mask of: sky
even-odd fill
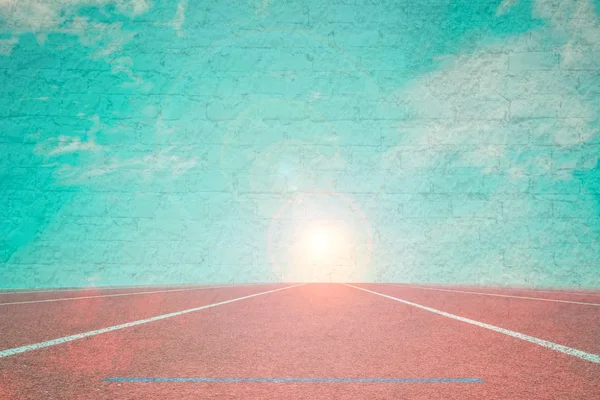
[[[89,0],[0,0],[0,287],[12,288],[288,281],[400,282],[549,287],[600,287],[600,2],[589,0],[420,1],[240,0],[211,1]]]

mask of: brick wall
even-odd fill
[[[365,0],[293,1],[124,1],[113,4],[92,0],[69,6],[58,1],[36,9],[35,1],[1,4],[0,73],[0,287],[16,287],[284,280],[389,281],[596,287],[600,285],[600,132],[600,27],[594,1],[369,1]],[[312,248],[315,235],[326,241],[326,252]]]

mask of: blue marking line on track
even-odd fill
[[[257,378],[218,377],[216,378],[200,377],[110,377],[102,380],[105,382],[130,383],[484,383],[483,379],[477,378],[312,378],[307,377]]]

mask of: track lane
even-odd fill
[[[378,284],[360,284],[359,286],[385,294],[457,315],[522,333],[595,354],[600,354],[600,307],[575,304],[536,301],[516,298],[474,295],[456,292],[438,291]]]
[[[38,301],[42,301],[63,298],[71,298],[97,296],[110,296],[142,292],[159,292],[178,290],[190,290],[217,287],[232,287],[251,286],[256,284],[224,285],[208,285],[186,286],[182,285],[162,286],[118,287],[106,287],[102,288],[92,287],[75,289],[57,290],[26,291],[22,292],[0,291],[0,303]]]
[[[408,286],[390,285],[396,287],[403,287],[411,289],[428,290],[442,292],[458,293],[479,296],[510,298],[534,301],[541,301],[555,303],[573,304],[580,305],[600,307],[599,299],[595,302],[587,302],[571,300],[557,299],[539,297],[516,295],[515,294],[495,293],[465,289],[461,290],[442,288],[435,288],[416,286]]]
[[[74,301],[99,298],[124,297],[167,293],[178,292],[190,292],[202,290],[225,288],[230,288],[233,286],[213,286],[211,287],[188,288],[168,289],[164,290],[142,291],[119,293],[89,295],[70,297],[60,297],[47,299],[33,300],[11,301],[3,303],[0,303],[0,307],[29,304],[42,303],[49,303],[67,301]],[[240,286],[246,286],[245,284]]]
[[[169,288],[154,288],[150,287],[130,288],[99,288],[91,287],[86,288],[67,290],[50,290],[14,292],[10,291],[0,291],[0,303],[20,301],[30,301],[43,300],[66,297],[89,296],[114,294],[129,293],[143,291],[149,291],[171,289]]]
[[[467,291],[510,296],[533,297],[542,299],[570,301],[577,302],[600,303],[600,291],[596,290],[577,291],[555,290],[530,289],[518,288],[504,288],[485,286],[446,285],[430,285],[406,284],[384,283],[384,285],[403,287],[423,288],[441,290]]]
[[[454,399],[547,399],[552,398],[591,399],[600,387],[597,380],[599,370],[596,365],[528,343],[341,285],[307,285],[260,297],[54,347],[0,360],[0,383],[7,394],[19,393],[21,399],[38,398],[41,393],[51,393],[54,399],[153,399],[176,398],[262,399],[269,398],[302,399],[380,399],[403,398]],[[108,383],[101,380],[110,376],[133,377],[344,377],[414,378],[437,377],[480,377],[485,384],[285,383]],[[18,380],[20,376],[35,376],[35,380]]]
[[[83,299],[73,301],[11,305],[0,307],[0,350],[6,349],[43,341],[140,319],[224,300],[235,297],[273,288],[286,286],[283,284],[267,284],[256,286],[246,286],[219,288],[203,288],[203,290],[158,293],[145,295]]]

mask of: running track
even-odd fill
[[[141,288],[20,292],[0,292],[0,399],[398,399],[600,399],[600,292],[574,292],[381,284],[259,284],[221,287]]]

